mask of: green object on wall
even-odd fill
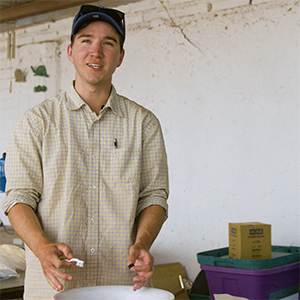
[[[46,92],[47,88],[46,86],[42,86],[38,85],[39,86],[34,87],[34,92]]]
[[[44,65],[41,65],[39,66],[35,69],[31,66],[32,71],[35,73],[34,76],[38,76],[49,77],[49,76],[46,71],[46,69]]]

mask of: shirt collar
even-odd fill
[[[105,106],[106,107],[110,107],[115,114],[119,116],[123,116],[123,113],[121,105],[120,97],[116,92],[116,90],[114,86],[112,84],[112,87],[110,95],[108,100]]]
[[[67,97],[70,111],[71,110],[77,110],[86,104],[78,94],[75,89],[74,86],[75,81],[74,80],[72,84],[67,91]]]
[[[116,88],[112,85],[111,92],[108,100],[106,104],[104,109],[109,107],[115,114],[119,116],[124,116],[121,104],[120,97],[116,92]],[[81,108],[82,106],[87,105],[85,101],[81,98],[77,92],[74,87],[74,81],[67,91],[67,97],[69,101],[69,109],[72,110],[77,110]]]

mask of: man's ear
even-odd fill
[[[70,44],[69,44],[67,48],[67,54],[69,61],[73,64],[72,52],[72,48]]]
[[[119,62],[117,66],[117,67],[121,66],[123,60],[125,55],[125,51],[123,48],[122,51],[120,55]]]

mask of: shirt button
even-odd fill
[[[93,222],[95,222],[95,217],[93,215],[91,218],[92,223]]]
[[[96,189],[96,186],[94,185],[92,185],[94,190]]]
[[[96,251],[94,250],[96,249],[92,248],[90,249],[91,253],[94,253]]]

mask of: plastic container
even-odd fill
[[[1,193],[5,192],[6,180],[4,167],[5,161],[5,157],[4,157],[0,159],[0,193]]]
[[[251,269],[257,270],[258,269],[265,269],[272,268],[299,261],[300,259],[300,247],[272,246],[272,258],[263,260],[245,259],[233,259],[229,258],[228,252],[228,248],[222,248],[214,250],[202,252],[197,254],[198,263],[206,265],[230,267],[234,268]]]
[[[156,299],[165,300],[174,300],[175,298],[173,294],[169,292],[160,289],[144,287],[137,291],[133,291],[133,286],[95,286],[93,287],[85,287],[72,289],[61,292],[55,295],[53,299],[56,300],[87,300],[85,299],[94,300],[118,300],[122,299],[133,300],[158,300]]]
[[[209,300],[211,299],[210,296],[204,295],[192,294],[188,294],[190,300]]]
[[[251,300],[280,299],[299,292],[299,282],[300,262],[296,262],[291,264],[281,266],[273,268],[256,270],[248,269],[240,269],[228,267],[223,267],[207,265],[201,265],[201,269],[205,270],[206,276],[208,283],[211,299],[214,299],[214,294],[229,294],[233,296],[244,297]]]

